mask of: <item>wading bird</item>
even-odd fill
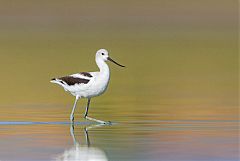
[[[104,93],[107,89],[110,78],[110,70],[106,62],[106,61],[110,61],[118,65],[119,66],[124,67],[126,66],[121,65],[110,58],[107,50],[105,49],[101,49],[96,52],[95,60],[97,65],[98,66],[100,71],[96,72],[82,72],[63,77],[58,78],[54,78],[49,82],[54,83],[55,83],[63,87],[65,91],[66,91],[70,92],[74,97],[75,95],[75,100],[70,117],[70,120],[73,124],[74,120],[74,113],[77,103],[77,101],[81,98],[86,98],[88,99],[87,106],[85,111],[84,118],[93,121],[95,121],[102,124],[107,124],[111,122],[107,122],[88,117],[88,112],[91,99],[92,98],[100,95]]]

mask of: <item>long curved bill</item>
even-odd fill
[[[121,67],[126,67],[118,63],[109,57],[107,59],[112,62]]]

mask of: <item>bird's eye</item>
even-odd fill
[[[104,53],[101,54],[104,55]]]

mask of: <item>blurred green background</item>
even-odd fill
[[[1,76],[0,91],[0,110],[5,111],[7,106],[42,105],[62,104],[70,107],[74,98],[64,92],[61,88],[54,85],[49,82],[51,78],[83,71],[94,71],[98,69],[95,63],[95,52],[100,48],[106,48],[115,60],[127,66],[127,68],[122,69],[110,63],[112,75],[109,89],[105,95],[95,99],[95,106],[99,103],[105,104],[110,103],[122,105],[121,110],[132,110],[136,112],[141,105],[155,106],[155,112],[161,113],[161,105],[167,104],[175,107],[184,106],[189,106],[189,113],[202,111],[198,108],[192,108],[192,105],[201,107],[205,109],[204,114],[219,112],[222,114],[231,113],[231,117],[237,118],[238,104],[238,32],[237,1],[219,1],[215,0],[205,1],[194,1],[190,0],[176,1],[134,1],[65,1],[61,0],[55,1],[12,1],[2,0],[0,7],[0,70]],[[18,112],[23,108],[17,108],[11,112]],[[171,112],[175,113],[177,110],[173,108]]]

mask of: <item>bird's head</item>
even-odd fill
[[[105,49],[101,49],[97,51],[96,54],[96,58],[98,59],[102,59],[104,61],[110,61],[114,63],[119,66],[124,67],[126,67],[118,63],[109,57],[108,51]]]

